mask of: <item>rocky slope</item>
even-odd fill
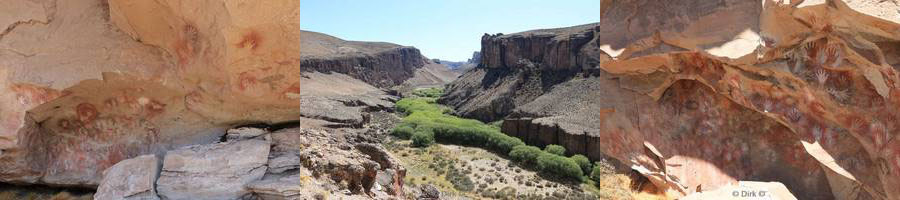
[[[436,66],[419,53],[418,49],[382,42],[370,42],[348,41],[320,33],[302,31],[300,36],[302,48],[300,56],[301,82],[299,93],[301,110],[300,115],[309,127],[341,127],[360,128],[369,121],[371,112],[390,111],[398,97],[392,95],[387,92],[417,84],[438,84],[449,81],[443,76],[436,76]]]
[[[264,178],[262,182],[248,184],[254,193],[264,198],[285,197],[284,187],[291,189],[292,198],[306,199],[317,198],[380,198],[401,197],[410,192],[410,188],[404,188],[405,168],[380,146],[392,126],[400,119],[392,113],[399,90],[426,85],[441,85],[456,77],[443,66],[433,63],[419,53],[418,49],[388,43],[347,41],[323,34],[303,31],[301,35],[300,82],[299,92],[300,104],[300,129],[303,135],[287,134],[282,138],[292,142],[280,146],[290,149],[287,154],[292,159],[276,159],[286,163],[302,163],[299,178],[295,175]],[[274,161],[270,153],[270,164]],[[304,180],[301,184],[295,180]]]
[[[299,74],[299,6],[297,1],[288,0],[257,3],[218,0],[198,1],[167,0],[163,1],[76,0],[72,1],[42,0],[11,0],[0,3],[0,94],[0,181],[21,184],[41,184],[95,188],[101,180],[103,171],[122,160],[146,154],[162,154],[174,148],[217,141],[226,128],[245,123],[273,123],[295,120],[298,112],[299,77],[288,74]]]
[[[444,63],[438,63],[428,60],[424,66],[416,70],[414,76],[404,81],[401,88],[400,87],[401,92],[417,88],[430,87],[442,87],[456,79],[461,73],[451,69]]]
[[[675,197],[722,188],[746,180],[782,182],[798,199],[898,199],[900,180],[900,141],[894,139],[900,126],[896,121],[900,101],[895,47],[900,41],[900,25],[888,10],[899,7],[889,2],[866,1],[846,3],[841,1],[807,2],[700,1],[672,2],[633,0],[635,1],[604,1],[600,23],[558,29],[540,30],[504,35],[485,35],[482,39],[483,63],[448,86],[448,93],[438,101],[455,107],[459,115],[490,121],[505,119],[502,131],[535,145],[562,144],[573,153],[583,153],[594,159],[613,157],[646,177],[658,188]]]

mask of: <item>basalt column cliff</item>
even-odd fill
[[[485,35],[482,39],[482,61],[480,66],[467,72],[448,86],[448,93],[438,101],[455,107],[459,115],[490,121],[504,119],[502,131],[534,145],[561,144],[573,153],[584,154],[593,159],[614,158],[650,180],[657,187],[673,197],[681,197],[714,190],[746,181],[779,182],[800,199],[900,199],[900,139],[896,139],[900,128],[900,84],[898,56],[900,30],[895,6],[889,2],[863,1],[849,4],[839,0],[819,2],[789,1],[634,1],[604,1],[599,23],[559,29],[538,30],[504,35]]]

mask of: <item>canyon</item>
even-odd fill
[[[633,1],[606,1],[599,23],[566,28],[530,31],[512,34],[485,34],[482,39],[483,60],[480,67],[466,73],[448,86],[448,94],[437,101],[454,107],[458,115],[488,121],[503,120],[502,131],[537,146],[560,144],[575,153],[598,159],[613,158],[641,174],[670,197],[681,197],[713,190],[746,180],[780,182],[800,199],[898,199],[896,188],[900,179],[900,143],[894,139],[897,133],[897,64],[894,60],[900,29],[896,17],[884,19],[860,13],[843,1],[808,2],[698,1],[676,2]],[[871,12],[874,8],[867,2],[852,5]]]

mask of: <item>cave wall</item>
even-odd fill
[[[259,3],[226,0],[192,1],[101,1],[85,0],[63,1],[48,0],[40,1],[11,0],[2,2],[0,7],[12,9],[12,21],[0,21],[6,30],[0,38],[0,119],[0,181],[21,184],[40,184],[96,188],[104,169],[122,160],[144,154],[157,154],[180,146],[217,141],[225,128],[248,122],[273,123],[298,119],[299,113],[299,41],[299,2],[290,0]]]

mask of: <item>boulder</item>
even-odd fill
[[[244,140],[240,141],[190,146],[167,152],[161,174],[156,183],[159,196],[163,199],[241,199],[251,194],[244,185],[261,179],[267,170],[266,164],[270,148],[270,142],[262,140]]]
[[[268,160],[268,172],[266,173],[275,174],[282,173],[289,170],[298,169],[301,167],[301,161],[299,156],[299,152],[293,151],[288,152],[280,153],[280,155],[272,157]]]
[[[420,196],[416,199],[431,200],[436,200],[441,198],[441,192],[434,186],[430,184],[425,184],[420,187]]]
[[[115,199],[138,200],[156,200],[160,199],[156,192],[155,183],[158,178],[161,164],[155,155],[143,155],[134,158],[123,160],[104,171],[102,180],[94,196],[95,200],[111,200]]]
[[[326,176],[337,182],[347,181],[347,189],[354,194],[366,193],[370,193],[375,183],[377,173],[380,168],[377,162],[367,159],[365,155],[359,153],[354,151],[348,151],[350,148],[343,149],[339,147],[317,146],[312,146],[301,151],[300,159],[304,163],[304,167],[308,168],[316,176]]]
[[[401,164],[400,160],[394,157],[383,147],[379,145],[367,143],[362,143],[355,146],[357,150],[364,154],[369,156],[369,158],[379,164],[380,168],[375,177],[378,184],[386,190],[390,195],[401,196],[403,195],[404,178],[407,171]]]
[[[296,175],[255,181],[247,185],[248,190],[252,191],[256,195],[263,200],[289,200],[298,199],[312,198],[313,196],[309,194],[309,190],[305,190],[304,186],[309,187],[309,185],[304,185],[302,182],[309,179],[309,175],[304,176],[299,174]]]

